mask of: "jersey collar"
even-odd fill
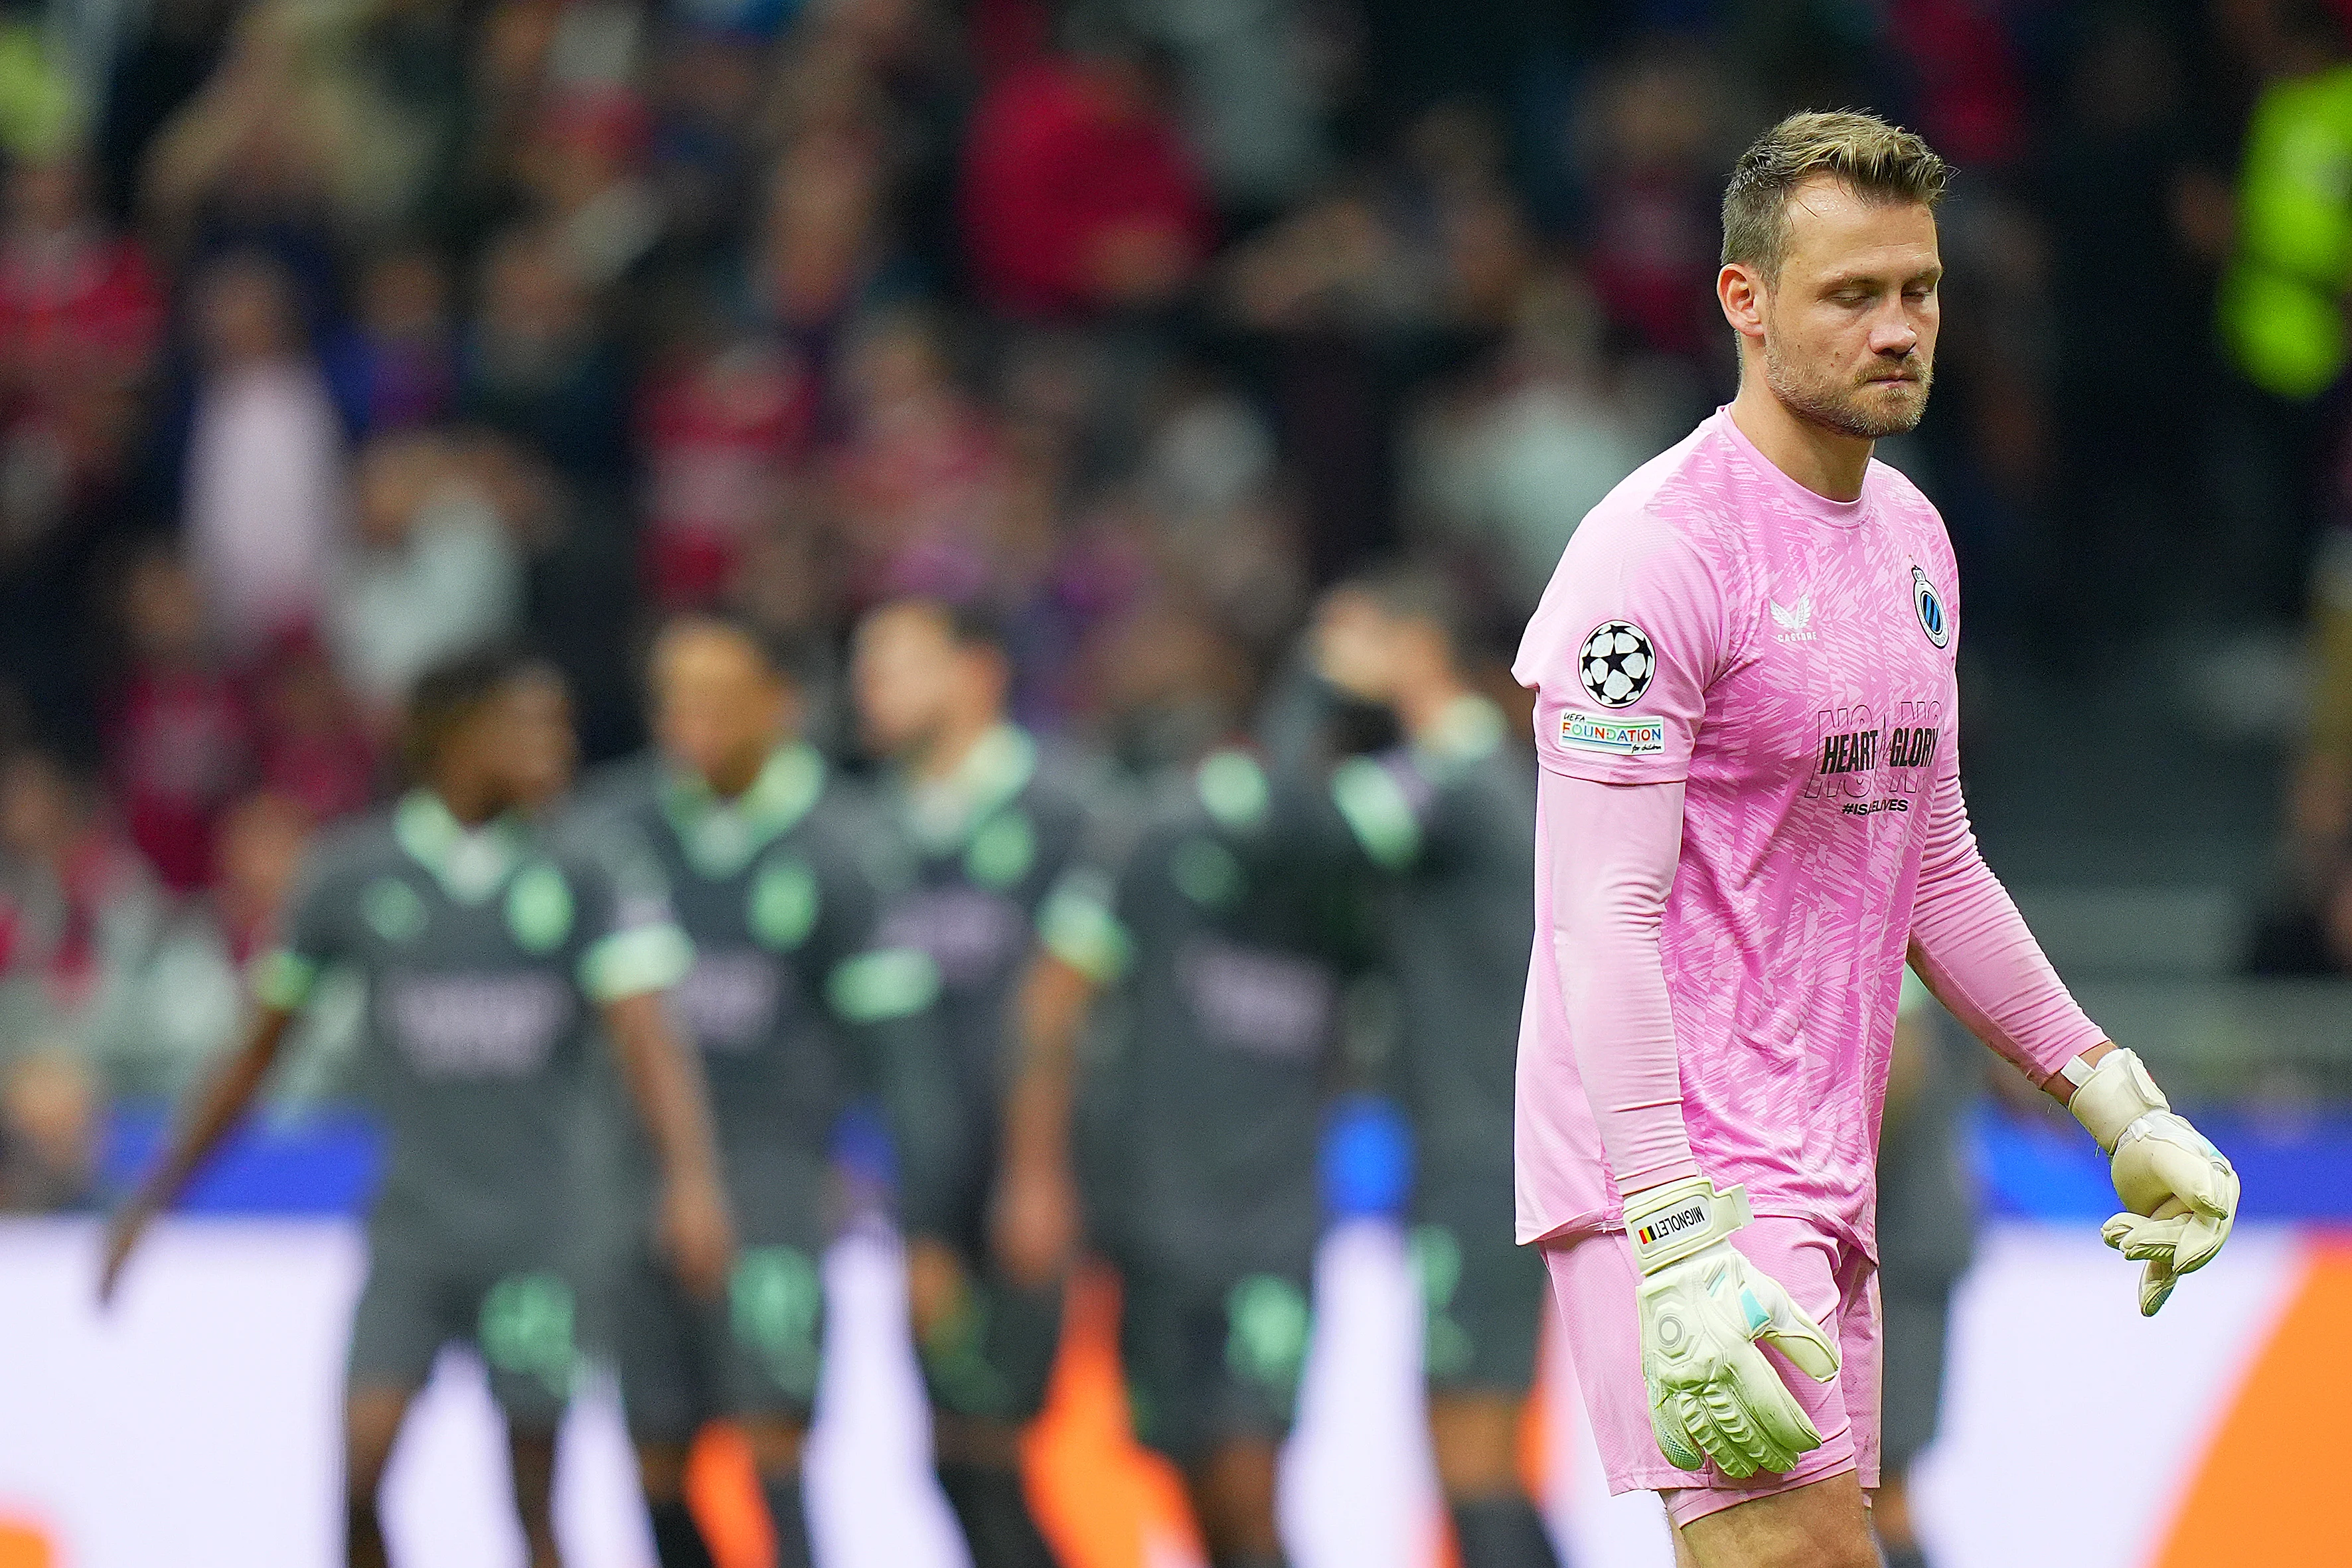
[[[416,788],[402,797],[395,809],[394,826],[396,838],[412,858],[432,873],[450,898],[462,904],[481,904],[502,885],[521,859],[525,845],[524,830],[513,816],[503,816],[476,829],[467,829],[455,818],[439,797],[427,790]]]
[[[674,769],[662,785],[662,805],[691,863],[706,877],[731,876],[761,850],[796,826],[814,805],[823,790],[825,767],[818,752],[803,741],[777,747],[750,787],[733,802],[721,800],[698,774]]]
[[[1767,458],[1740,428],[1727,404],[1714,416],[1737,459],[1771,492],[1779,497],[1787,510],[1838,528],[1859,527],[1872,517],[1879,485],[1875,463],[1866,469],[1862,490],[1853,501],[1839,501],[1809,489]]]
[[[1038,758],[1036,742],[1025,731],[1009,722],[1000,722],[982,734],[951,774],[935,783],[909,784],[904,787],[904,813],[913,837],[927,852],[938,853],[962,844],[984,822],[1024,788],[1034,774]]]

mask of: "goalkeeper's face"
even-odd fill
[[[1872,199],[1824,176],[1801,186],[1790,198],[1788,244],[1776,275],[1757,279],[1763,374],[1773,395],[1798,418],[1842,435],[1870,440],[1913,430],[1924,414],[1931,383],[1939,315],[1940,262],[1935,217],[1925,205]]]

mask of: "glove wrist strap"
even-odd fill
[[[1626,1205],[1626,1226],[1639,1270],[1646,1276],[1724,1240],[1749,1222],[1751,1215],[1746,1190],[1741,1184],[1718,1192],[1709,1178],[1694,1175],[1637,1194]]]
[[[2076,1085],[2068,1108],[2105,1152],[2112,1155],[2133,1125],[2148,1113],[2170,1110],[2168,1102],[2134,1051],[2121,1048],[2109,1052],[2078,1079],[2080,1058],[2068,1064],[2065,1077]]]

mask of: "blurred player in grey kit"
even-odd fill
[[[1096,1142],[1115,1142],[1118,1158],[1082,1162],[1103,1189],[1088,1194],[1121,1285],[1121,1346],[1136,1435],[1181,1472],[1213,1568],[1275,1568],[1284,1561],[1276,1508],[1276,1456],[1292,1421],[1312,1331],[1311,1275],[1323,1221],[1318,1144],[1325,1107],[1340,1077],[1340,996],[1369,949],[1344,832],[1328,803],[1234,742],[1252,681],[1216,689],[1217,673],[1240,664],[1204,626],[1171,629],[1171,657],[1201,644],[1189,704],[1198,712],[1213,700],[1225,718],[1191,759],[1165,770],[1125,845],[1105,833],[1049,900],[1043,921],[1046,946],[1023,994],[1021,1105],[1062,1108],[1062,1158],[1068,1159],[1068,1108],[1083,1100]],[[1106,1047],[1081,1088],[1079,1037],[1091,1020]]]
[[[1379,906],[1385,964],[1399,988],[1404,1099],[1414,1133],[1415,1168],[1409,1237],[1427,1310],[1423,1357],[1434,1456],[1465,1568],[1553,1568],[1559,1558],[1517,1471],[1518,1421],[1533,1382],[1547,1284],[1540,1258],[1514,1243],[1512,1151],[1514,1078],[1527,952],[1533,943],[1533,765],[1497,704],[1474,689],[1465,668],[1465,632],[1456,596],[1436,574],[1400,566],[1340,585],[1323,601],[1311,640],[1317,671],[1339,692],[1392,713],[1402,742],[1386,751],[1344,761],[1331,775],[1330,792],[1363,855],[1383,876]]]
[[[370,994],[365,1069],[389,1131],[387,1169],[368,1221],[370,1271],[353,1321],[345,1409],[348,1562],[360,1568],[387,1562],[375,1495],[405,1413],[445,1343],[467,1342],[480,1352],[509,1423],[515,1495],[534,1568],[558,1562],[550,1513],[555,1431],[577,1367],[579,1210],[589,1092],[588,1051],[601,1024],[659,1157],[649,1224],[685,1291],[708,1298],[722,1288],[734,1250],[696,1068],[667,1025],[660,993],[687,972],[689,946],[660,904],[624,894],[598,861],[557,847],[525,820],[569,752],[548,727],[566,721],[551,671],[511,655],[488,651],[464,657],[423,677],[409,703],[406,740],[416,786],[394,807],[328,834],[312,851],[275,942],[253,972],[254,1016],[244,1043],[197,1092],[171,1144],[110,1227],[100,1293],[110,1298],[138,1240],[243,1117],[323,967],[346,964],[365,975]]]
[[[903,1222],[914,1235],[936,1233],[954,1160],[942,1141],[957,1133],[934,1035],[939,968],[926,952],[880,944],[881,899],[867,871],[863,813],[845,799],[824,758],[800,736],[798,691],[789,664],[746,626],[700,615],[670,622],[653,648],[651,682],[659,766],[633,768],[597,801],[578,830],[614,858],[623,886],[660,898],[694,942],[695,964],[671,994],[671,1009],[701,1054],[722,1173],[742,1244],[723,1300],[700,1301],[683,1289],[643,1226],[626,1247],[609,1306],[624,1396],[663,1568],[707,1568],[712,1559],[684,1502],[684,1474],[690,1440],[707,1421],[730,1416],[747,1435],[774,1526],[779,1568],[808,1568],[812,1556],[802,1495],[801,1459],[819,1374],[824,1311],[821,1265],[837,1217],[829,1212],[832,1135],[844,1110],[861,1092],[878,1089],[898,1138]],[[635,1151],[627,1179],[640,1186],[651,1174]]]
[[[880,606],[856,630],[852,685],[864,742],[886,763],[880,802],[897,861],[883,941],[929,954],[937,966],[955,1129],[943,1142],[960,1153],[948,1190],[958,1199],[940,1234],[909,1241],[909,1305],[932,1413],[937,1472],[979,1568],[1033,1568],[1055,1562],[1027,1506],[1019,1468],[1019,1434],[1042,1407],[1059,1342],[1066,1273],[1078,1237],[1075,1193],[1021,1154],[1007,1026],[1016,989],[1036,948],[1039,909],[1080,846],[1098,778],[1013,723],[1006,711],[1012,668],[1002,633],[985,615],[923,599]]]

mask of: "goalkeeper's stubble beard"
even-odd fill
[[[1805,363],[1784,352],[1780,338],[1768,330],[1762,349],[1767,386],[1790,412],[1804,422],[1843,436],[1872,441],[1913,431],[1922,419],[1932,383],[1932,361],[1915,346],[1899,362],[1880,355],[1860,374],[1822,362]]]

